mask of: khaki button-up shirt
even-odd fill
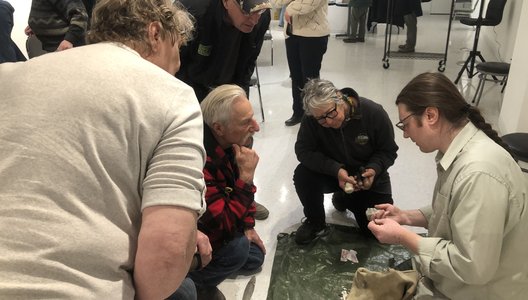
[[[421,239],[419,246],[419,253],[415,258],[416,268],[425,277],[421,280],[416,299],[425,294],[434,295],[435,298],[468,299],[528,299],[528,262],[526,255],[528,248],[528,230],[527,183],[519,167],[507,152],[472,124],[468,123],[458,134],[452,142],[445,154],[437,153],[437,168],[438,176],[431,206],[420,209],[428,221],[428,237]]]

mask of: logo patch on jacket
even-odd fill
[[[360,145],[364,145],[368,143],[369,139],[369,137],[368,136],[364,134],[361,134],[356,137],[355,142]]]
[[[202,56],[210,56],[211,52],[212,46],[208,46],[201,44],[199,44],[197,51],[198,54]]]

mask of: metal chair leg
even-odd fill
[[[480,100],[478,96],[480,92],[481,88],[482,86],[483,88],[483,81],[482,74],[480,74],[479,77],[479,81],[476,89],[475,92],[474,96],[471,102],[471,103],[475,103],[475,102],[478,98],[479,102]],[[477,104],[478,106],[478,101]]]
[[[258,68],[259,67],[255,66],[255,71],[257,79],[257,88],[259,96],[259,101],[261,113],[262,118],[262,122],[265,122],[265,117],[263,107],[262,97],[260,87],[260,82],[259,77]]]
[[[487,75],[488,74],[480,74],[479,77],[480,79],[479,86],[481,81],[482,83],[480,89],[475,106],[478,106],[480,102],[484,87]]]

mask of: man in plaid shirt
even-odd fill
[[[205,124],[204,129],[204,145],[207,155],[204,173],[207,189],[206,194],[207,210],[198,222],[198,247],[204,268],[188,273],[196,285],[199,299],[225,299],[216,286],[229,276],[239,271],[250,272],[257,271],[263,263],[266,250],[262,241],[254,228],[255,224],[255,205],[254,196],[256,189],[253,183],[254,174],[259,158],[255,151],[251,148],[253,134],[259,130],[259,125],[253,117],[253,110],[244,90],[236,85],[221,85],[212,91],[201,104]]]

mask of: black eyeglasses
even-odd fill
[[[326,119],[333,119],[338,115],[337,108],[337,103],[336,101],[334,108],[322,116],[320,117],[315,118],[319,124],[323,125],[326,124]]]
[[[406,124],[404,124],[404,121],[411,117],[412,116],[417,115],[413,113],[410,114],[394,125],[398,128],[403,131],[405,130]]]

